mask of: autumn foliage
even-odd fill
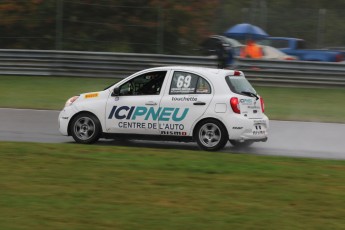
[[[182,1],[166,0],[168,1],[148,0],[131,1],[119,0],[60,0],[62,4],[59,12],[57,0],[6,0],[0,2],[0,48],[45,49],[55,49],[58,42],[64,50],[81,50],[127,52],[182,54],[191,54],[203,38],[212,33],[213,18],[219,5],[219,0]]]

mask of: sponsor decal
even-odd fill
[[[244,105],[252,105],[253,104],[253,100],[251,99],[240,99],[240,103]]]
[[[266,124],[266,120],[255,120],[254,123],[254,125],[261,124]]]
[[[120,128],[129,129],[151,129],[170,130],[184,130],[184,125],[182,124],[178,124],[160,123],[154,123],[136,122],[126,122],[128,121],[122,122],[122,121],[118,123],[118,127]]]
[[[197,101],[197,97],[172,97],[172,101]]]
[[[114,118],[120,120],[126,119],[127,120],[135,120],[140,117],[145,119],[143,120],[158,121],[173,121],[178,122],[184,120],[190,108],[179,109],[181,108],[167,107],[162,107],[156,108],[152,107],[134,106],[128,107],[130,106],[120,106],[122,107],[113,106],[113,107],[107,119],[112,119]]]
[[[233,127],[233,129],[235,129],[240,130],[244,128],[242,127]]]
[[[265,133],[265,131],[253,131],[253,135],[264,135]]]
[[[167,133],[161,133],[164,135],[179,135],[183,136],[183,132],[180,131],[185,129],[184,125],[179,123],[173,123],[176,122],[180,122],[184,120],[189,112],[189,108],[184,108],[184,109],[172,107],[162,107],[154,108],[156,107],[133,106],[113,106],[108,116],[108,119],[115,119],[120,120],[118,123],[118,128],[129,129],[144,129],[153,130],[151,129],[160,130],[167,130]],[[174,134],[168,133],[168,131],[177,132]],[[136,120],[140,119],[140,122],[136,121]]]
[[[253,135],[264,135],[266,132],[264,128],[260,125],[255,125],[255,129],[257,130],[253,130]]]
[[[261,130],[262,129],[261,125],[255,125],[256,130]]]
[[[175,131],[161,131],[160,134],[163,135],[167,135],[182,136],[186,136],[187,134],[187,132]]]
[[[182,75],[180,72],[178,75],[174,75],[173,82],[170,92],[175,94],[184,93],[194,93],[195,89],[195,87],[193,83],[192,85],[193,78],[195,79],[195,77],[192,77],[193,76],[189,74],[187,75]]]
[[[95,98],[99,96],[99,93],[88,93],[90,94],[85,94],[84,98],[86,99]]]
[[[159,129],[163,129],[174,130],[182,130],[184,129],[184,125],[182,124],[174,124],[160,123],[159,125]]]
[[[118,123],[119,128],[132,129],[138,129],[145,128],[143,129],[149,128],[145,126],[148,126],[147,123],[137,122],[119,122],[119,125]]]

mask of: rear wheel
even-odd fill
[[[78,115],[72,120],[71,125],[71,134],[74,139],[77,143],[81,143],[88,144],[96,142],[100,137],[101,133],[101,126],[99,120],[95,116],[91,114],[84,113]]]
[[[226,145],[228,138],[227,130],[226,129],[222,123],[216,120],[210,119],[202,121],[201,121],[196,128],[194,135],[194,137],[196,141],[200,148],[201,148],[208,151],[216,151],[222,149]]]

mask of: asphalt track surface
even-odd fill
[[[319,158],[332,159],[345,159],[345,124],[329,123],[301,122],[287,121],[270,121],[269,140],[264,143],[254,143],[251,147],[244,149],[237,149],[228,144],[223,151],[234,153],[246,153],[258,155],[292,156],[295,157]],[[0,141],[30,142],[53,143],[74,143],[73,138],[60,135],[58,128],[58,117],[59,111],[40,110],[10,109],[0,108]],[[178,149],[198,150],[197,144],[193,143],[165,142],[157,141],[130,141],[123,143],[123,141],[109,140],[102,139],[96,144],[100,145],[115,146],[119,145],[140,147]]]

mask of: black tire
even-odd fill
[[[201,149],[208,151],[216,151],[224,148],[228,140],[228,134],[226,129],[222,123],[217,120],[212,119],[208,119],[200,122],[197,126],[194,133],[194,138]]]
[[[90,144],[96,142],[100,137],[102,132],[101,125],[97,117],[91,114],[86,113],[82,113],[73,118],[72,122],[71,120],[70,132],[73,138],[77,143]]]
[[[244,148],[248,147],[254,143],[251,141],[246,141],[242,142],[234,140],[229,140],[229,141],[231,144],[232,145],[237,148]]]

